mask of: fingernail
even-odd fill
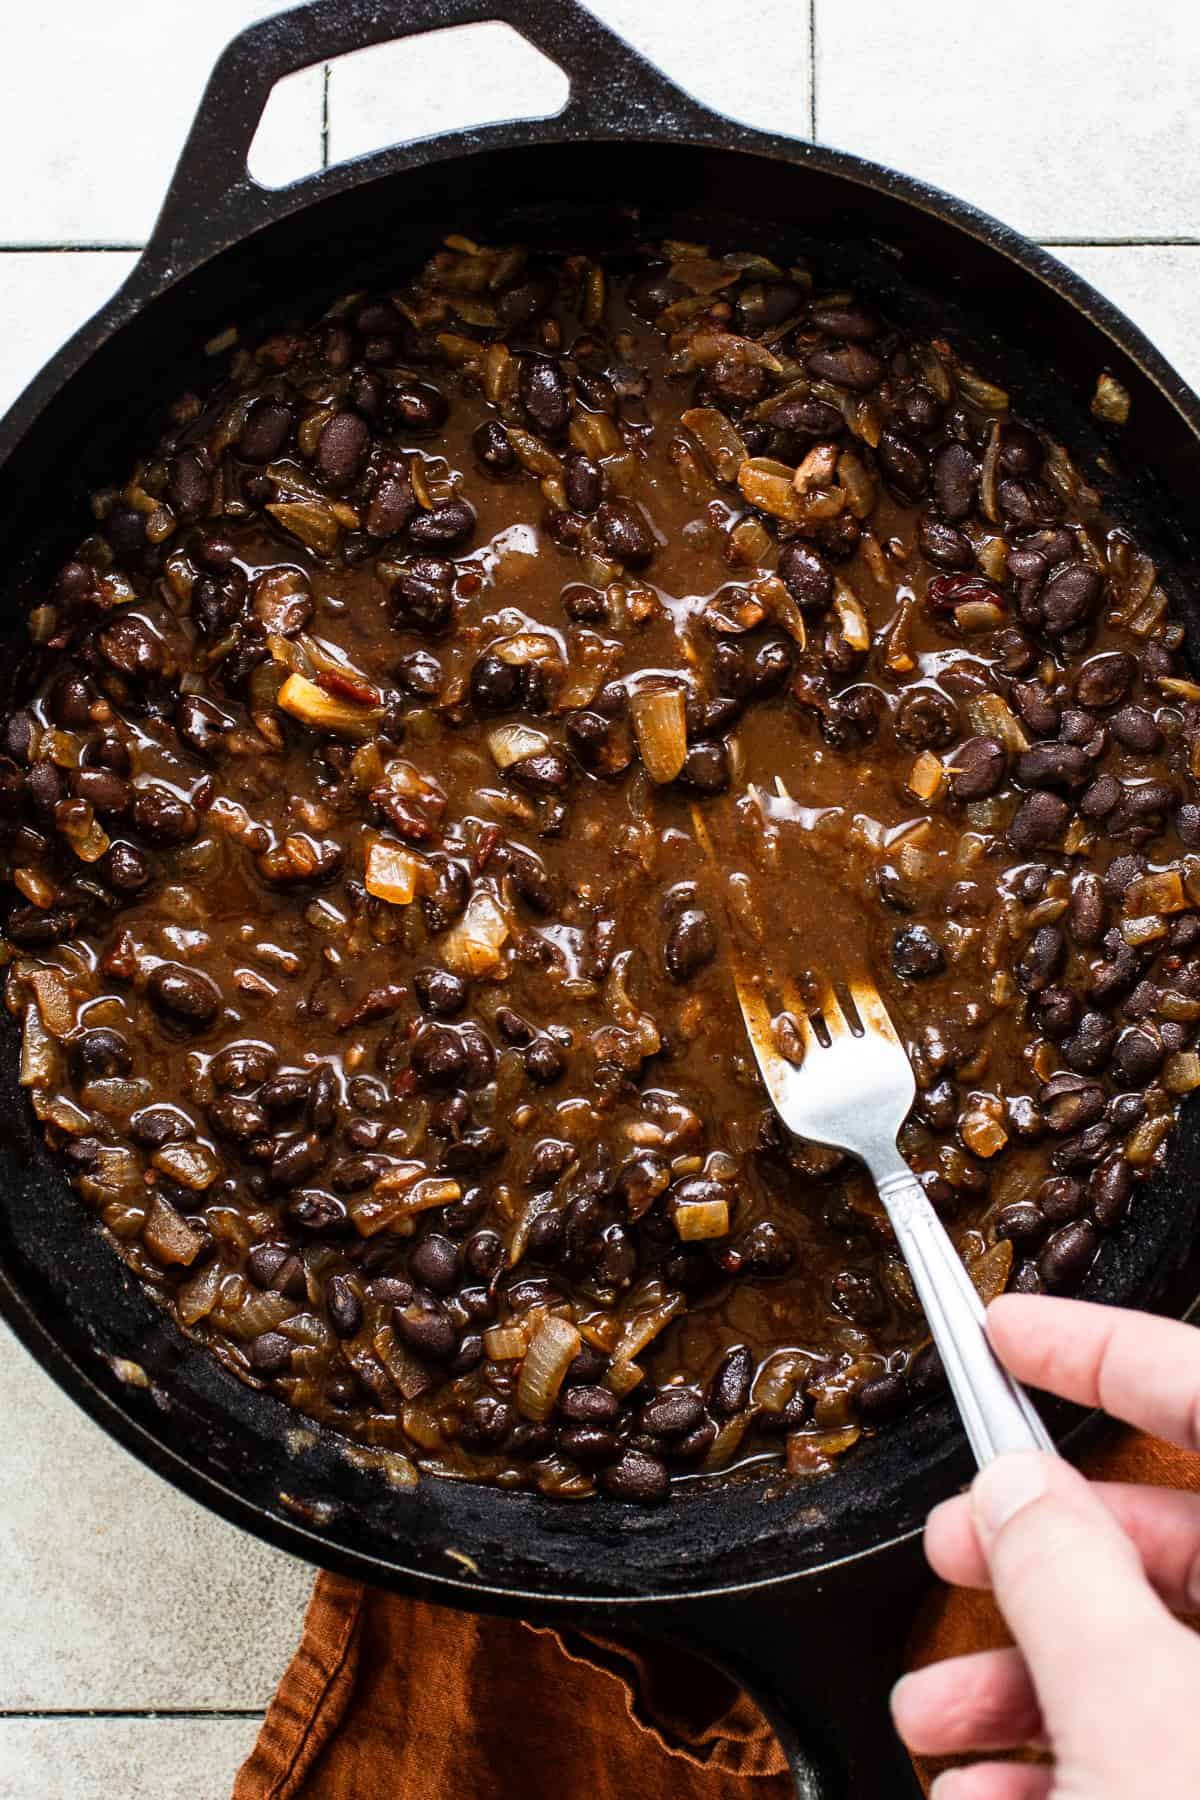
[[[1000,1456],[977,1474],[971,1489],[971,1505],[977,1524],[990,1535],[994,1535],[1018,1512],[1041,1497],[1047,1490],[1047,1476],[1042,1454],[1037,1452],[1016,1452]]]
[[[928,1800],[952,1800],[955,1793],[960,1786],[957,1771],[946,1771],[935,1778],[930,1788]]]
[[[892,1687],[889,1699],[890,1709],[894,1715],[898,1702],[902,1692],[912,1679],[912,1675],[906,1674],[898,1679]]]

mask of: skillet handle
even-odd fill
[[[566,105],[553,121],[556,139],[612,139],[653,124],[665,137],[686,126],[692,134],[715,135],[723,122],[680,90],[575,0],[315,0],[253,25],[232,40],[219,59],[208,82],[143,259],[143,267],[169,279],[239,237],[307,203],[315,194],[360,181],[364,170],[381,174],[404,161],[403,145],[362,160],[351,177],[343,170],[322,171],[278,191],[261,187],[248,174],[247,157],[269,94],[281,78],[358,49],[450,27],[489,21],[504,21],[560,68],[571,84]],[[470,133],[473,143],[485,144],[491,129],[514,141],[514,125],[500,125]],[[517,125],[518,141],[538,141],[538,119]]]
[[[904,1652],[919,1600],[932,1584],[916,1535],[873,1558],[789,1583],[686,1602],[665,1631],[685,1648],[712,1661],[746,1689],[765,1713],[784,1751],[799,1800],[922,1800],[923,1791],[910,1758],[892,1727],[887,1696],[903,1669]]]

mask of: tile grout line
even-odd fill
[[[817,142],[817,80],[816,57],[816,12],[817,0],[808,0],[808,29],[809,41],[808,48],[810,79],[810,101],[809,114],[810,142]]]
[[[103,1721],[133,1719],[167,1720],[230,1719],[246,1719],[263,1720],[266,1709],[208,1708],[98,1708],[62,1708],[0,1709],[0,1723],[59,1720]]]

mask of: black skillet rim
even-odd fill
[[[149,1429],[60,1345],[51,1330],[33,1314],[8,1268],[0,1269],[0,1312],[31,1354],[93,1419],[159,1474],[227,1519],[292,1554],[370,1581],[404,1585],[450,1603],[515,1610],[586,1607],[627,1611],[677,1599],[744,1594],[852,1565],[912,1540],[917,1527],[803,1570],[702,1589],[603,1596],[547,1592],[413,1569],[334,1542],[304,1525],[249,1500],[205,1470],[193,1466]],[[1200,401],[1139,330],[1114,306],[1050,254],[977,209],[920,181],[848,154],[751,131],[694,106],[695,119],[705,127],[688,138],[643,127],[636,140],[649,145],[733,151],[814,168],[871,192],[881,191],[970,236],[1058,294],[1156,386],[1199,440]],[[107,338],[146,309],[158,295],[212,259],[208,253],[156,275],[144,257],[121,292],[48,363],[0,424],[0,461],[7,461],[44,405]],[[512,144],[503,127],[480,133],[458,133],[336,171],[305,187],[305,196],[280,209],[282,214],[303,210],[310,202],[403,164],[479,154]],[[1058,1419],[1074,1421],[1062,1441],[1073,1449],[1097,1419],[1061,1410]],[[1191,1274],[1171,1310],[1190,1312],[1197,1290]],[[927,1416],[941,1436],[949,1422],[949,1406],[931,1408]],[[943,1460],[953,1460],[953,1445],[947,1442]]]

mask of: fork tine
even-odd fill
[[[877,988],[867,977],[861,975],[846,983],[864,1026],[880,1035],[897,1048],[903,1049],[902,1043]]]

